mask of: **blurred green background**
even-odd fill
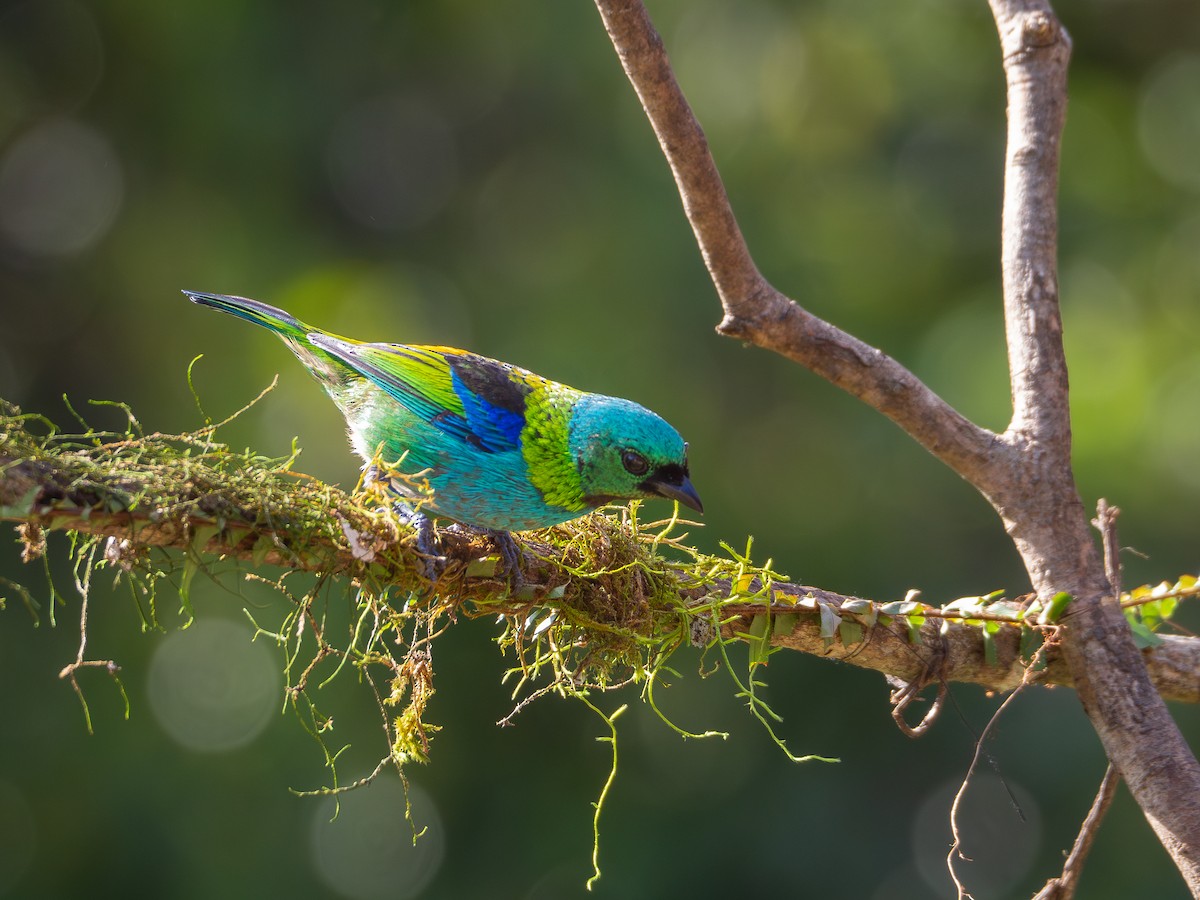
[[[1027,584],[994,513],[969,488],[884,419],[789,362],[714,335],[719,309],[659,151],[591,5],[585,1],[140,3],[30,0],[0,4],[0,396],[68,424],[61,397],[128,401],[149,430],[182,431],[203,424],[185,381],[188,360],[207,413],[222,418],[280,374],[279,389],[222,434],[229,443],[285,456],[295,435],[304,449],[297,467],[349,487],[358,475],[335,409],[280,344],[261,332],[187,304],[180,288],[256,296],[351,337],[462,345],[584,388],[631,397],[666,415],[691,441],[693,476],[707,506],[701,546],[755,537],[755,555],[802,582],[885,600],[918,586],[930,602]],[[129,594],[96,586],[89,654],[120,661],[133,706],[130,722],[103,674],[83,673],[97,734],[88,737],[76,699],[56,673],[75,656],[77,599],[37,629],[15,601],[0,617],[0,896],[574,898],[589,873],[591,806],[608,771],[604,724],[578,705],[547,698],[499,729],[510,705],[489,621],[460,622],[436,647],[433,762],[410,772],[428,837],[411,849],[394,778],[350,796],[334,824],[326,802],[288,793],[326,783],[320,752],[281,704],[278,657],[250,635],[237,590],[262,622],[283,615],[278,599],[232,580],[196,588],[197,622],[189,631],[141,634]],[[1005,102],[997,39],[984,1],[800,2],[664,0],[650,4],[763,272],[812,310],[893,354],[978,422],[1001,430],[1009,417],[997,256]],[[1195,511],[1200,489],[1200,6],[1189,0],[1071,2],[1058,9],[1075,40],[1062,186],[1061,282],[1082,495],[1118,503],[1129,585],[1198,570]],[[736,701],[724,675],[700,679],[693,655],[658,702],[686,728],[730,730],[729,741],[681,742],[631,695],[621,730],[621,770],[602,822],[600,898],[766,894],[887,900],[952,896],[943,867],[949,801],[996,699],[963,685],[932,735],[911,742],[891,724],[882,677],[818,659],[775,655],[768,692],[793,750],[841,756],[841,765],[790,765]],[[1103,755],[1070,690],[1031,692],[1002,720],[990,749],[1026,820],[993,782],[981,781],[966,828],[977,898],[1026,897],[1059,867],[1103,770]],[[1080,896],[1182,898],[1187,892],[1123,790],[1089,860]],[[345,778],[366,774],[384,749],[369,690],[347,682],[327,691]],[[44,591],[41,572],[20,564],[15,541],[0,556],[0,573]],[[1200,738],[1200,713],[1175,709],[1188,735]],[[94,425],[118,426],[112,410],[89,410]]]

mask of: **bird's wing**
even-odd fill
[[[531,389],[527,384],[513,379],[514,368],[509,365],[449,347],[390,344],[354,344],[314,332],[308,340],[340,359],[373,382],[404,406],[444,432],[486,452],[501,452],[516,449],[524,422],[525,397]]]

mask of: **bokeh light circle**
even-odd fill
[[[1158,384],[1158,402],[1151,407],[1155,412],[1149,425],[1156,437],[1151,446],[1155,454],[1179,481],[1194,489],[1200,488],[1200,418],[1195,413],[1196,399],[1200,394],[1200,359],[1188,358],[1163,372]]]
[[[29,804],[24,795],[16,785],[0,779],[0,852],[0,896],[6,896],[17,884],[33,859],[36,842],[36,824]]]
[[[1175,57],[1162,64],[1147,80],[1142,92],[1139,114],[1139,134],[1144,153],[1159,174],[1177,186],[1200,191],[1200,56],[1188,54]]]
[[[156,650],[150,666],[148,688],[150,706],[160,725],[181,745],[200,752],[224,752],[247,744],[263,731],[280,704],[280,674],[268,648],[262,641],[252,642],[250,628],[228,620],[195,621],[190,628],[168,635]]]
[[[330,797],[321,803],[313,819],[311,834],[314,863],[322,879],[335,891],[354,900],[404,900],[418,895],[436,875],[444,856],[445,840],[444,827],[430,796],[415,784],[408,787],[413,819],[421,836],[414,842],[412,824],[405,819],[406,798],[399,780],[389,774],[379,777],[369,785],[340,795],[335,819],[335,801]]]
[[[31,256],[46,257],[73,256],[86,250],[103,237],[115,221],[124,193],[124,180],[119,162],[105,137],[92,128],[70,119],[56,118],[42,122],[10,145],[0,161],[0,236],[13,247]]]
[[[976,771],[960,804],[958,814],[958,829],[962,840],[961,851],[970,859],[956,861],[956,872],[977,896],[1006,896],[1027,874],[1038,852],[1042,833],[1040,804],[1029,791],[1010,779],[1002,780],[993,774]],[[922,878],[938,897],[956,897],[946,866],[947,852],[951,844],[950,811],[962,781],[951,778],[929,794],[914,816],[911,832],[916,867]]]

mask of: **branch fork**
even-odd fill
[[[1001,258],[1013,417],[1005,434],[997,435],[967,420],[894,359],[817,317],[768,283],[754,265],[700,126],[674,76],[661,41],[640,0],[594,0],[621,63],[640,100],[674,176],[688,218],[723,308],[718,331],[794,360],[892,419],[920,444],[964,478],[993,504],[1024,562],[1035,591],[1044,601],[1063,591],[1075,598],[1062,629],[1062,648],[1084,706],[1107,751],[1194,895],[1200,897],[1200,767],[1154,689],[1115,600],[1116,595],[1092,538],[1070,465],[1071,436],[1067,377],[1057,283],[1057,201],[1059,154],[1065,116],[1070,39],[1047,0],[989,0],[1000,39],[1008,91],[1008,125]]]

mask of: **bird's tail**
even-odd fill
[[[183,290],[184,294],[195,303],[228,313],[250,322],[267,328],[286,338],[303,339],[308,333],[321,331],[302,322],[285,311],[255,300],[241,297],[206,293]]]
[[[234,296],[203,293],[184,290],[184,294],[195,303],[225,312],[273,331],[291,350],[308,370],[325,388],[340,406],[342,389],[348,384],[364,377],[344,361],[313,342],[310,338],[319,335],[337,338],[323,330],[304,323],[285,311],[252,299]],[[343,343],[357,343],[352,340]]]

